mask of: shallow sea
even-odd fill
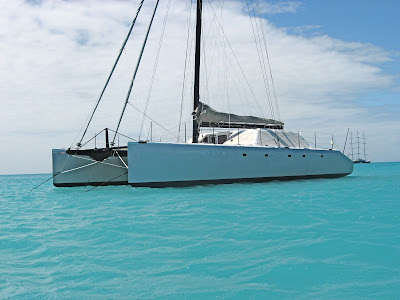
[[[0,176],[0,298],[247,298],[253,299],[276,298],[333,298],[337,299],[350,298],[400,298],[400,163],[374,163],[355,166],[352,176],[336,179],[323,179],[251,184],[213,185],[197,187],[153,189],[124,186],[102,187],[86,192],[84,188],[54,188],[50,181],[31,193],[30,189],[49,177],[49,175],[30,175]]]

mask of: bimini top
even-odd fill
[[[199,102],[199,105],[195,111],[194,114],[198,123],[200,127],[209,127],[232,128],[262,128],[279,129],[283,129],[284,123],[276,120],[268,119],[252,116],[242,116],[234,114],[230,114],[216,111],[208,105],[201,102]]]

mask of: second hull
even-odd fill
[[[58,187],[64,187],[83,186],[90,185],[94,186],[103,185],[124,185],[128,184],[128,170],[124,164],[128,165],[127,157],[121,157],[121,159],[117,156],[109,157],[102,161],[97,161],[86,155],[76,155],[68,154],[64,149],[53,149],[52,153],[53,165],[53,184]],[[124,160],[124,163],[120,160]]]

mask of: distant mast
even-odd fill
[[[366,141],[365,134],[363,131],[363,148],[364,160],[367,161],[366,150]]]
[[[357,129],[357,160],[360,160],[361,156],[360,147],[360,143],[359,132]]]
[[[200,57],[201,35],[202,11],[202,0],[197,0],[197,4],[196,27],[196,40],[195,59],[195,63],[194,86],[194,109],[193,124],[193,128],[192,143],[198,143],[199,131],[199,127],[198,123],[195,118],[196,118],[195,113],[199,105],[199,101],[200,67]]]

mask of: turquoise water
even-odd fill
[[[301,180],[295,181],[160,189],[134,188],[128,186],[100,187],[88,192],[81,188],[56,188],[49,182],[31,193],[31,188],[46,179],[48,175],[0,176],[0,298],[200,298],[355,298],[400,298],[400,163],[375,163],[367,165],[356,165],[352,176],[336,179]]]

